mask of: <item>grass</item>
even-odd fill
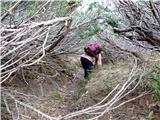
[[[147,117],[147,120],[155,120],[152,114],[154,113],[150,112]]]
[[[91,73],[91,78],[86,86],[86,90],[88,90],[91,97],[95,102],[97,102],[101,100],[118,84],[123,84],[127,78],[131,68],[131,63],[129,62],[122,62],[112,65],[105,65],[102,67],[94,70],[92,74]]]
[[[62,100],[63,98],[60,94],[59,92],[55,92],[52,97],[53,100]]]

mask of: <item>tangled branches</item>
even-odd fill
[[[160,33],[159,35],[160,25],[160,3],[159,1],[155,1],[151,0],[142,2],[135,2],[131,1],[119,0],[119,5],[118,7],[119,13],[123,16],[122,20],[126,22],[124,23],[123,21],[122,24],[119,28],[114,28],[114,32],[119,34],[120,35],[125,37],[133,43],[146,49],[153,49],[159,51],[160,41]]]
[[[26,16],[26,13],[22,13],[22,17],[20,17],[21,12],[28,6],[28,2],[20,1],[16,2],[9,10],[4,13],[0,19],[2,20],[1,27],[1,47],[0,45],[1,53],[1,57],[0,55],[1,63],[0,67],[1,73],[1,79],[0,83],[2,83],[9,79],[13,78],[16,72],[20,70],[24,67],[27,67],[41,62],[41,61],[47,53],[61,49],[62,51],[66,47],[63,43],[63,39],[67,36],[70,31],[83,25],[90,22],[90,20],[86,22],[86,21],[79,24],[76,21],[76,27],[71,27],[72,21],[72,17],[65,17],[64,15],[57,17],[55,13],[48,15],[43,13],[48,11],[52,12],[52,5],[50,0],[49,0],[39,5],[37,10],[33,15],[31,10],[29,13],[32,15]],[[146,92],[141,94],[140,95],[119,103],[123,98],[135,90],[140,83],[143,77],[143,72],[137,69],[137,60],[135,57],[135,63],[131,72],[127,80],[122,86],[118,85],[102,100],[97,104],[87,108],[71,113],[61,116],[57,117],[52,115],[47,115],[47,113],[42,112],[31,105],[28,99],[27,100],[28,95],[22,93],[22,94],[2,88],[2,96],[6,105],[7,110],[11,114],[13,119],[18,119],[29,118],[30,120],[30,115],[36,115],[41,118],[52,120],[66,120],[82,116],[89,115],[90,119],[95,119],[99,118],[110,111],[115,109],[125,104],[126,103],[141,97],[146,94]],[[131,30],[140,34],[149,35],[144,32],[148,28],[137,27],[131,26]],[[150,43],[155,46],[159,45],[159,36],[157,40],[149,36],[145,36]],[[72,39],[68,39],[64,42],[68,45],[67,48],[70,49],[68,46],[73,46],[78,45],[79,41],[73,41]],[[153,13],[157,21],[158,19],[158,14],[157,9],[151,1],[150,6],[154,8]],[[21,19],[17,22],[13,19],[18,15]],[[153,28],[157,26],[158,20],[155,24],[148,24],[153,27]],[[143,29],[140,33],[136,32],[140,30],[139,29]],[[150,39],[154,40],[154,43],[150,42]],[[140,19],[142,24],[144,19]],[[157,27],[155,31],[157,35]],[[140,18],[145,18],[142,16],[140,16]],[[142,73],[141,75],[136,73]],[[94,18],[97,19],[97,16]],[[19,7],[23,4],[23,6]],[[75,5],[69,6],[71,7]]]
[[[1,63],[0,69],[1,73],[1,81],[0,83],[2,83],[8,79],[12,76],[13,77],[15,73],[24,67],[30,66],[36,63],[39,63],[41,59],[45,56],[47,52],[50,52],[57,47],[61,43],[64,38],[70,31],[71,21],[71,17],[54,17],[55,12],[54,14],[53,14],[51,19],[49,20],[41,21],[34,19],[35,20],[32,19],[37,17],[42,14],[41,13],[51,9],[51,4],[53,3],[49,0],[48,1],[43,3],[42,5],[43,2],[36,3],[38,8],[36,12],[31,16],[26,16],[26,8],[30,5],[34,4],[34,1],[32,4],[30,2],[20,1],[16,2],[12,7],[1,16],[2,23],[1,24],[1,47],[0,45],[1,53],[1,57],[0,55]],[[18,20],[18,23],[15,23],[15,19],[7,21],[9,19],[18,15],[16,14],[21,14],[23,15],[18,17],[22,20]],[[10,3],[11,2],[7,2],[3,1],[4,3],[1,5],[6,5]],[[61,49],[64,48],[62,44]],[[21,11],[21,7],[23,8]]]
[[[17,29],[9,29],[13,31],[8,32],[7,33],[8,29],[4,27],[1,28],[2,35],[1,42],[2,43],[1,48],[1,59],[2,63],[1,68],[2,74],[1,72],[2,79],[1,83],[2,83],[12,75],[13,73],[21,68],[32,65],[38,62],[45,56],[46,52],[54,48],[62,39],[63,38],[58,38],[57,42],[52,44],[47,44],[48,39],[50,31],[51,28],[56,26],[57,23],[63,21],[67,21],[71,19],[70,17],[65,17],[63,18],[58,18],[48,21],[37,23],[33,23],[29,24]]]

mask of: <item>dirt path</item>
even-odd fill
[[[39,109],[43,112],[48,114],[52,116],[62,116],[67,114],[68,113],[75,111],[77,109],[75,104],[79,98],[80,96],[80,92],[82,87],[81,83],[83,79],[83,72],[80,68],[77,73],[73,79],[67,82],[66,83],[66,84],[62,86],[58,86],[61,88],[59,90],[50,92],[49,94],[49,91],[47,97],[43,100],[29,99],[34,103],[32,103],[35,107]]]

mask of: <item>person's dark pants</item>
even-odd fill
[[[84,70],[84,78],[88,80],[90,79],[90,75],[92,70]]]
[[[80,58],[82,66],[84,70],[84,77],[85,79],[89,79],[91,77],[89,77],[91,72],[93,68],[94,67],[92,62],[86,58],[82,57],[81,56],[81,60]]]

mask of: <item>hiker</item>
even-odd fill
[[[102,48],[100,44],[90,44],[88,47],[84,48],[84,50],[85,54],[81,55],[80,59],[82,66],[84,70],[84,77],[85,79],[89,79],[89,74],[90,74],[92,69],[96,66],[102,66],[102,58],[101,54]]]

